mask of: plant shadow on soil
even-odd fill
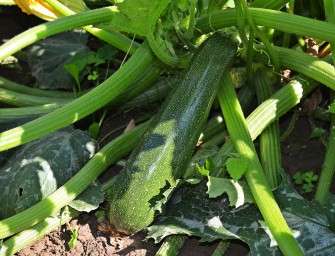
[[[137,256],[149,255],[155,255],[160,245],[155,245],[152,240],[145,242],[145,233],[139,233],[132,236],[118,237],[99,231],[96,217],[92,214],[83,213],[77,218],[73,219],[70,223],[71,227],[79,226],[79,234],[77,246],[73,249],[70,249],[67,244],[70,239],[71,234],[69,226],[65,225],[24,249],[17,253],[18,256],[33,255],[129,255]],[[318,139],[308,140],[311,130],[306,117],[302,117],[298,121],[292,133],[282,144],[282,158],[283,166],[287,173],[292,176],[295,172],[299,171],[303,172],[310,171],[314,171],[317,175],[321,171],[325,150]],[[0,17],[0,24],[7,24],[0,27],[1,45],[6,40],[31,27],[40,23],[40,20],[32,16],[24,15],[17,7],[1,7],[2,11]],[[179,255],[187,255],[198,256],[212,255],[218,243],[198,243],[197,238],[190,238],[186,242]],[[32,83],[25,74],[25,70],[18,70],[8,69],[0,66],[0,75],[17,82],[23,83],[28,85]],[[247,255],[248,251],[248,247],[240,241],[232,241],[231,245],[224,255]],[[132,117],[126,116],[118,117],[110,120],[101,131],[108,133],[111,129],[123,124],[127,124]],[[117,167],[112,167],[101,177],[101,181],[104,181],[115,175],[119,171]],[[281,119],[281,127],[285,131],[290,119],[290,114],[287,115]]]

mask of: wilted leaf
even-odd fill
[[[75,80],[65,68],[64,64],[70,61],[73,56],[80,52],[85,56],[89,53],[89,49],[86,45],[87,39],[87,34],[76,32],[65,32],[48,38],[44,40],[39,41],[29,48],[29,56],[28,61],[34,77],[36,78],[38,86],[43,89],[72,89],[76,84]]]
[[[69,127],[66,128],[21,146],[8,160],[0,169],[0,219],[6,218],[24,210],[35,204],[49,195],[71,178],[74,174],[80,170],[93,155],[95,152],[95,143],[90,137],[88,133]]]

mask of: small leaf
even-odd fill
[[[95,217],[96,215],[97,221],[98,223],[102,223],[106,218],[106,216],[105,211],[101,210],[99,210],[95,212]]]
[[[307,183],[303,185],[303,192],[305,193],[309,193],[313,191],[314,185],[311,183]]]
[[[311,133],[308,139],[311,139],[321,137],[324,133],[325,132],[324,129],[320,128],[315,128]]]
[[[301,172],[296,172],[293,176],[293,178],[295,182],[295,184],[299,185],[303,183],[304,175],[301,174]]]
[[[75,81],[78,86],[78,81],[70,76],[75,75],[75,68],[76,66],[79,73],[79,82],[84,74],[79,65],[85,65],[85,57],[90,51],[86,44],[87,42],[87,34],[80,32],[70,31],[72,32],[64,32],[40,41],[32,45],[28,50],[28,62],[33,76],[36,78],[37,84],[41,89],[72,89],[75,84]],[[84,56],[84,61],[74,63],[73,60],[77,58],[77,54]],[[74,64],[74,66],[70,67],[73,73],[69,73],[63,65],[69,63]]]
[[[100,47],[97,51],[97,57],[101,58],[106,60],[111,59],[118,53],[118,50],[116,48],[109,44],[107,44],[102,47]]]
[[[217,168],[212,158],[209,156],[206,160],[205,167],[208,171],[209,169],[209,172],[211,172],[215,171],[216,167]]]
[[[335,113],[335,103],[332,103],[329,109],[324,112],[325,113]]]
[[[205,167],[201,166],[199,166],[196,162],[195,167],[196,165],[196,169],[201,175],[205,176],[209,176],[209,169],[208,171]]]
[[[318,179],[318,175],[313,175],[311,179],[313,181],[317,181]]]
[[[246,172],[248,165],[248,159],[242,156],[243,157],[235,158],[229,158],[226,163],[226,166],[228,171],[230,175],[235,181],[240,179],[245,172]]]
[[[74,79],[78,87],[79,87],[80,83],[79,79],[79,75],[80,71],[76,65],[72,63],[66,63],[68,64],[64,64],[64,67]]]
[[[78,211],[85,212],[90,212],[97,209],[99,206],[104,200],[104,194],[101,188],[98,184],[94,182],[86,189],[74,200],[68,204],[69,206]]]
[[[100,129],[99,123],[95,122],[94,122],[89,126],[88,130],[90,134],[93,139],[97,139]]]
[[[75,248],[77,243],[78,235],[78,226],[76,226],[76,227],[72,232],[70,242],[69,240],[68,244],[70,248],[71,249]]]
[[[215,198],[222,195],[223,193],[227,193],[229,200],[230,204],[228,205],[237,207],[241,206],[246,203],[253,203],[254,201],[250,191],[246,183],[242,181],[235,181],[231,179],[222,178],[214,177],[209,176],[208,179],[207,185],[208,189],[207,193],[209,196],[209,198]]]
[[[90,81],[96,81],[98,79],[99,75],[97,71],[93,71],[92,73],[88,75],[87,79]]]

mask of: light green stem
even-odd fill
[[[73,92],[68,92],[53,90],[45,90],[34,88],[20,84],[11,81],[5,78],[0,76],[0,88],[1,88],[13,91],[20,93],[37,96],[42,97],[56,98],[67,99],[75,99],[75,96]],[[79,96],[84,94],[87,92],[83,91],[85,92],[76,92],[77,96]]]
[[[252,7],[263,8],[269,9],[278,10],[284,6],[286,6],[284,5],[290,1],[288,0],[256,0],[251,3],[251,5]]]
[[[152,53],[146,41],[127,62],[117,71],[113,75],[91,91],[81,97],[58,109],[35,120],[19,127],[4,132],[0,134],[0,151],[2,151],[28,142],[41,137],[53,131],[55,131],[75,122],[99,109],[115,99],[126,90],[129,90],[130,86],[136,86],[131,83],[146,70],[146,68],[150,66],[153,59]]]
[[[282,167],[280,149],[279,124],[278,119],[271,124],[261,133],[260,138],[260,157],[263,169],[269,185],[272,190],[276,188],[280,185],[281,179],[281,173]],[[259,104],[260,104],[272,96],[274,92],[271,81],[268,77],[265,69],[259,69],[255,75],[255,88]]]
[[[187,236],[185,235],[171,235],[166,238],[155,255],[158,256],[174,256],[178,255],[179,252],[187,238]]]
[[[16,36],[7,42],[0,46],[0,61],[7,57],[15,53],[23,48],[52,35],[82,26],[107,22],[113,15],[115,11],[110,7],[102,8],[84,12],[73,15],[67,17],[63,17],[54,21],[47,22],[43,24],[39,25],[27,30],[20,34]]]
[[[248,130],[247,124],[244,118],[242,110],[237,98],[232,82],[229,76],[226,76],[220,89],[218,95],[222,111],[225,118],[229,134],[238,153],[244,156],[248,159],[248,167],[245,176],[251,191],[258,207],[267,225],[278,244],[283,254],[288,256],[295,255],[295,256],[304,255],[301,249],[297,243],[293,235],[284,218],[268,184],[261,165],[257,156],[257,153],[252,142],[252,139]]]
[[[9,90],[1,88],[0,89],[0,101],[8,104],[14,106],[22,107],[29,106],[34,106],[39,105],[50,104],[65,105],[65,104],[70,102],[72,100],[68,99],[43,97],[39,96],[30,95],[24,94]]]
[[[323,166],[317,188],[315,196],[315,200],[321,204],[324,204],[329,193],[329,190],[334,176],[335,168],[335,160],[334,156],[335,152],[335,114],[332,113],[331,116],[330,130],[330,134],[328,140],[326,153]],[[324,5],[327,18],[330,23],[335,23],[335,0],[324,0]],[[334,90],[331,93],[331,99],[334,103],[335,95]],[[335,48],[335,43],[333,40],[330,44],[333,51]],[[333,63],[335,63],[335,57],[333,53],[332,57],[333,59]]]
[[[46,104],[44,105],[34,106],[15,108],[0,108],[0,118],[15,118],[33,116],[45,114],[50,112],[53,111],[61,106],[62,105],[54,104]]]
[[[329,31],[335,31],[335,24],[331,24],[326,22],[287,13],[279,11],[270,10],[261,8],[248,8],[249,11],[256,25],[268,27],[281,31],[298,35],[311,37],[330,42],[335,42],[335,33],[329,33]],[[198,30],[202,33],[208,33],[225,27],[236,26],[236,14],[235,9],[229,9],[227,10],[219,11],[203,16],[197,20],[196,26],[196,30]]]
[[[84,26],[83,29],[100,39],[112,45],[121,50],[130,54],[133,54],[139,46],[139,44],[138,43],[133,41],[124,35],[118,32],[114,31],[108,31],[97,27],[89,26]],[[45,2],[46,2],[60,13],[64,15],[65,16],[73,15],[76,13],[71,10],[58,1],[56,0],[45,0]]]
[[[257,138],[260,133],[271,123],[276,120],[300,102],[300,100],[314,89],[316,88],[317,82],[305,76],[301,75],[297,76],[289,83],[256,108],[248,117],[247,120],[248,129],[250,133],[253,140]],[[224,162],[227,157],[227,154],[235,150],[232,141],[228,140],[223,146],[218,153],[214,160],[217,166],[219,166]]]
[[[120,136],[108,144],[97,153],[93,157],[80,171],[61,187],[49,196],[30,208],[4,220],[0,221],[0,239],[2,239],[17,233],[42,221],[46,218],[54,214],[74,199],[88,187],[93,181],[97,179],[108,166],[112,163],[114,163],[129,153],[132,147],[139,139],[150,123],[147,122]]]

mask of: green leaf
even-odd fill
[[[311,139],[321,137],[323,135],[324,135],[325,132],[324,129],[320,128],[315,128],[311,133],[308,139]]]
[[[70,203],[69,202],[69,206],[78,211],[85,212],[89,212],[97,209],[99,206],[104,200],[104,194],[101,188],[98,184],[94,183],[92,183],[89,187],[74,200]]]
[[[76,65],[72,63],[66,63],[68,64],[64,64],[64,67],[74,79],[79,89],[80,85],[79,76],[80,71]]]
[[[168,0],[144,0],[140,1],[136,0],[125,0],[121,1],[115,1],[115,11],[111,18],[110,25],[110,29],[125,32],[142,36],[146,36],[153,33],[154,27],[158,19],[167,6],[169,2]]]
[[[293,176],[293,178],[295,182],[295,184],[299,185],[303,183],[304,177],[305,176],[300,173],[302,172],[296,172]]]
[[[38,86],[43,89],[72,89],[75,84],[76,77],[81,70],[78,65],[74,65],[67,66],[71,73],[69,73],[63,65],[69,62],[76,54],[80,53],[84,56],[88,55],[89,49],[86,45],[87,39],[87,35],[84,33],[75,32],[67,32],[55,35],[44,40],[39,41],[29,48],[28,62],[33,75],[36,78]],[[69,74],[73,75],[73,77]]]
[[[230,175],[235,181],[240,179],[245,172],[246,172],[248,165],[248,159],[242,156],[238,157],[240,158],[229,158],[226,162],[226,164],[227,170]]]
[[[98,49],[96,54],[100,59],[109,60],[113,58],[119,52],[118,49],[113,46],[109,44],[106,44]]]
[[[97,139],[100,129],[100,127],[99,123],[95,122],[94,122],[89,126],[88,130],[90,134],[93,139]]]
[[[95,152],[96,146],[96,142],[92,140],[88,133],[74,128],[70,126],[24,145],[15,151],[4,165],[0,169],[0,219],[4,219],[22,211],[37,203],[52,193],[66,182],[85,165]]]
[[[94,81],[98,79],[99,75],[97,71],[93,71],[92,73],[88,75],[87,79],[90,81]]]
[[[273,238],[270,234],[256,205],[250,205],[246,204],[237,208],[230,206],[226,195],[211,199],[205,194],[206,190],[205,183],[198,186],[183,186],[174,194],[167,206],[166,213],[162,216],[157,218],[153,225],[148,228],[148,237],[153,238],[156,242],[160,242],[164,237],[174,234],[185,234],[199,237],[201,242],[223,239],[224,240],[239,239],[245,242],[249,245],[250,251],[249,255],[282,255]],[[335,235],[331,228],[328,218],[320,207],[314,203],[304,200],[292,187],[286,177],[283,177],[283,181],[279,188],[275,191],[275,196],[285,218],[306,255],[314,255],[318,256],[333,255],[335,248]]]
[[[231,179],[220,178],[214,177],[209,176],[208,179],[207,185],[208,189],[207,193],[209,196],[209,198],[215,198],[222,195],[223,193],[227,193],[229,200],[229,205],[231,206],[235,206],[236,208],[245,204],[246,203],[253,203],[254,201],[251,193],[246,183],[242,181],[235,181]]]
[[[208,175],[209,177],[209,169],[208,171],[205,167],[201,166],[199,166],[196,162],[196,170],[202,175],[207,177]]]
[[[187,168],[185,176],[188,177],[193,177],[198,174],[195,172],[199,166],[204,166],[208,157],[213,157],[218,153],[219,149],[217,146],[213,145],[207,145],[209,146],[202,147],[196,152]],[[208,174],[207,174],[203,174],[201,175],[208,176]]]
[[[208,171],[209,169],[209,172],[214,172],[217,168],[217,167],[214,162],[212,157],[209,156],[206,160],[205,167]]]
[[[335,103],[332,103],[329,109],[324,112],[325,113],[335,113]]]
[[[106,212],[103,210],[99,210],[97,211],[96,211],[94,215],[96,216],[97,220],[98,223],[102,223],[105,219],[106,221]]]
[[[69,240],[68,244],[70,248],[71,249],[75,248],[77,243],[78,235],[79,235],[78,230],[79,227],[77,225],[74,230],[72,232],[70,242]]]

